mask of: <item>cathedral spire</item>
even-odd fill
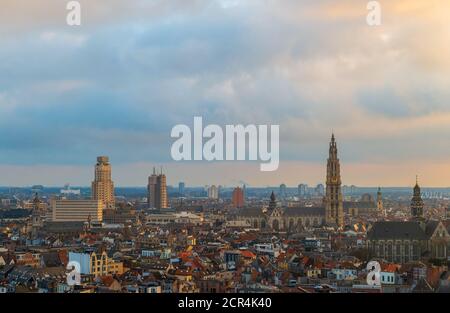
[[[338,157],[337,144],[333,132],[331,139],[329,150],[329,157],[327,163],[326,191],[325,202],[325,209],[326,213],[325,220],[326,224],[339,227],[344,227],[343,208],[343,197],[341,187],[340,164]]]

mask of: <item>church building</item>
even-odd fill
[[[448,218],[443,220],[426,220],[424,217],[424,203],[421,196],[421,190],[417,181],[416,182],[411,203],[411,217],[409,221],[381,221],[375,222],[369,230],[367,236],[367,245],[369,252],[371,258],[379,258],[387,260],[389,262],[404,263],[426,259],[447,260],[450,256],[450,221]]]

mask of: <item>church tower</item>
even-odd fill
[[[327,163],[326,191],[325,202],[325,223],[330,226],[344,227],[343,201],[343,197],[341,187],[340,164],[338,157],[337,145],[333,133],[331,140],[329,150],[329,157]]]
[[[31,227],[32,225],[31,232],[31,237],[32,239],[36,239],[38,237],[38,233],[40,229],[43,225],[43,223],[41,215],[41,202],[39,198],[37,192],[33,200],[33,206],[31,220]]]
[[[377,194],[377,209],[378,215],[379,217],[383,217],[385,215],[384,212],[384,208],[382,196],[381,189],[379,186]]]
[[[414,188],[414,191],[413,196],[411,202],[411,215],[412,219],[421,220],[424,218],[424,203],[421,196],[421,190],[418,183],[418,178],[416,178],[416,184]]]
[[[269,212],[273,212],[276,209],[277,205],[276,198],[274,192],[272,191],[270,198],[269,209],[268,207],[269,211]]]

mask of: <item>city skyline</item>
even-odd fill
[[[222,183],[214,175],[212,179],[217,182],[217,185],[225,187],[243,186],[262,187],[273,187],[282,184],[282,185],[296,188],[304,184],[308,185],[310,187],[318,185],[322,185],[328,181],[328,169],[324,181],[320,180],[316,183],[311,183],[307,181],[295,181],[286,185],[286,181],[275,182],[272,184],[257,184],[253,185],[248,182],[241,179],[236,181],[231,184],[223,184],[223,176],[221,176]],[[114,185],[111,180],[114,176],[112,172],[113,167],[109,162],[109,156],[101,156],[97,158],[97,163],[95,166],[95,172],[94,179],[96,181],[99,176],[98,172],[99,162],[106,159],[107,169],[101,176],[108,180],[112,186],[108,187],[112,195],[114,192]],[[342,183],[343,186],[351,186],[375,188],[379,188],[382,186],[385,188],[406,187],[412,187],[409,185],[359,185],[352,183]],[[169,186],[175,186],[180,183],[185,184],[187,181],[189,186],[190,178],[182,177],[177,180],[173,178],[167,184]],[[0,187],[29,187],[33,185],[43,185],[42,180],[38,183],[19,185],[0,185]],[[166,175],[162,175],[163,171],[172,172],[170,169],[170,165],[165,166],[159,165],[161,175],[164,179],[164,185],[166,185]],[[82,183],[65,182],[64,186],[74,185],[80,187],[88,187]],[[206,186],[210,186],[212,182],[204,183],[190,184],[192,187]],[[152,167],[153,174],[150,176],[146,176],[150,185],[150,178],[157,177],[155,173],[155,166]],[[141,183],[134,185],[120,185],[117,187],[142,187]],[[425,187],[432,188],[450,188],[447,186],[435,186],[425,185]],[[49,187],[59,187],[63,185],[57,183],[53,185],[46,185]],[[335,137],[333,133],[330,141],[336,145]],[[269,177],[271,172],[259,172]],[[145,171],[141,171],[139,175],[147,175]],[[335,157],[338,163],[338,168],[340,167],[339,158]],[[91,182],[91,188],[94,188],[95,181]],[[416,185],[418,180],[419,175],[416,174]],[[242,166],[249,162],[240,162]],[[331,166],[329,163],[331,159],[328,159],[328,168]],[[131,174],[133,177],[133,173],[126,172],[127,175]],[[177,168],[179,169],[173,172],[177,172],[182,168]],[[200,179],[200,180],[204,179],[203,174]],[[149,185],[147,185],[146,189],[150,189]],[[179,178],[179,174],[174,176]],[[219,162],[211,162],[215,164]],[[247,165],[244,169],[248,169]],[[213,182],[211,186],[215,186]],[[253,162],[254,165],[257,162]]]
[[[326,144],[331,132],[335,132],[341,148],[343,183],[361,186],[412,186],[415,175],[419,174],[423,186],[444,187],[450,186],[450,149],[446,135],[450,130],[450,95],[447,90],[450,68],[447,20],[450,4],[439,1],[403,0],[383,4],[382,26],[370,28],[366,23],[367,3],[355,1],[300,1],[285,0],[274,2],[248,1],[131,1],[125,5],[120,1],[83,2],[83,26],[72,28],[65,24],[66,9],[63,2],[44,0],[34,3],[18,0],[1,2],[9,9],[0,11],[0,36],[2,40],[0,59],[0,131],[5,135],[0,138],[0,186],[61,185],[69,182],[75,185],[88,185],[92,178],[92,159],[99,155],[108,155],[114,165],[113,177],[118,186],[142,186],[154,165],[162,165],[167,171],[169,185],[184,181],[191,185],[217,184],[235,185],[242,181],[254,186],[325,182]],[[172,162],[170,158],[170,128],[179,123],[190,125],[196,114],[202,114],[206,123],[280,124],[280,167],[276,173],[260,173],[257,163],[220,163]]]

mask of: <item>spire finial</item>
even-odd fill
[[[416,185],[418,185],[418,175],[416,175]]]

